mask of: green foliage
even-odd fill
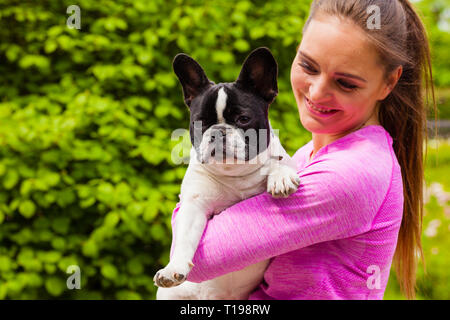
[[[441,88],[437,90],[436,91],[436,101],[438,108],[438,113],[437,115],[439,119],[450,119],[450,87],[448,88]],[[429,119],[434,120],[434,114],[430,115]]]
[[[436,99],[438,110],[438,117],[442,119],[450,119],[450,53],[449,49],[450,45],[450,25],[449,16],[450,8],[446,0],[421,0],[415,4],[426,27],[430,44],[432,64],[433,79],[436,86]],[[434,112],[429,112],[429,118],[433,120],[435,116]]]
[[[234,81],[244,59],[252,49],[262,46],[270,47],[279,65],[279,95],[270,110],[271,125],[279,130],[282,143],[291,154],[311,138],[301,127],[290,85],[290,68],[309,8],[309,1],[232,1],[164,0],[76,1],[81,9],[81,30],[68,29],[66,9],[74,1],[24,1],[4,0],[0,8],[0,299],[46,299],[152,299],[156,290],[151,277],[167,261],[171,238],[170,221],[186,166],[173,164],[170,153],[180,141],[171,141],[171,133],[178,128],[188,129],[189,113],[182,100],[182,92],[171,66],[173,57],[180,52],[188,53],[202,64],[211,80],[218,82]],[[434,40],[440,54],[436,74],[440,84],[448,85],[446,72],[450,71],[443,39]],[[65,280],[70,276],[65,272],[71,264],[81,268],[81,290],[67,290]]]
[[[167,262],[171,239],[170,218],[178,198],[180,183],[187,166],[173,164],[171,157],[172,148],[181,141],[171,141],[171,132],[178,128],[188,129],[189,113],[182,99],[182,92],[171,66],[173,57],[180,52],[185,52],[197,59],[204,67],[211,79],[217,82],[233,81],[238,75],[241,64],[251,50],[260,46],[267,46],[272,50],[280,65],[280,94],[270,112],[273,128],[282,128],[280,135],[291,154],[309,139],[300,127],[294,99],[290,91],[289,72],[309,4],[301,2],[289,4],[279,1],[213,1],[148,1],[144,0],[98,1],[81,0],[77,2],[81,9],[81,30],[68,29],[66,9],[72,1],[39,1],[22,3],[10,0],[2,3],[0,14],[0,225],[0,298],[127,299],[153,299],[156,290],[152,278],[157,269]],[[65,281],[70,275],[65,272],[70,265],[78,265],[81,270],[81,290],[67,290]]]
[[[449,49],[450,43],[450,36],[449,5],[447,0],[421,0],[414,4],[418,10],[427,30],[432,54],[432,59],[433,75],[435,82],[438,87],[450,87],[450,53]]]

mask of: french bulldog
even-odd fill
[[[274,197],[287,197],[296,191],[300,182],[293,162],[281,145],[269,122],[268,109],[278,93],[277,81],[278,65],[268,48],[259,48],[250,53],[243,64],[239,76],[235,82],[216,84],[209,80],[201,66],[193,59],[185,54],[177,54],[173,62],[173,68],[182,86],[185,103],[190,111],[190,137],[192,145],[189,164],[181,185],[180,207],[175,219],[171,259],[166,267],[158,271],[154,277],[155,285],[159,287],[157,293],[157,299],[204,299],[247,299],[250,294],[262,280],[269,261],[262,261],[238,271],[223,275],[217,278],[199,283],[186,281],[187,276],[193,266],[192,260],[208,220],[225,209],[238,202],[266,191]]]

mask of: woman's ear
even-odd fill
[[[401,65],[391,73],[388,79],[388,81],[384,89],[380,100],[384,100],[393,90],[397,84],[402,74],[403,70],[402,66]]]

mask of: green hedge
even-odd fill
[[[444,88],[436,90],[435,95],[436,93],[436,101],[438,108],[438,114],[437,114],[439,119],[450,119],[450,87],[444,89]],[[430,119],[434,119],[434,114],[430,114]]]
[[[291,154],[311,137],[300,128],[295,102],[290,91],[289,72],[308,6],[302,0],[295,3],[256,1],[217,1],[213,2],[136,0],[118,1],[76,1],[81,9],[81,30],[66,28],[66,9],[74,1],[4,1],[0,13],[0,218],[0,298],[127,299],[154,298],[153,274],[167,261],[171,238],[170,217],[178,198],[180,185],[186,166],[175,166],[171,160],[171,150],[180,141],[171,141],[171,132],[178,128],[188,128],[189,113],[182,100],[182,93],[171,67],[172,58],[179,52],[187,52],[202,64],[211,79],[217,82],[234,81],[247,54],[259,45],[271,48],[280,65],[279,96],[269,112],[274,128],[282,128],[280,135]],[[81,270],[81,290],[67,290],[66,284],[68,265],[79,265]]]

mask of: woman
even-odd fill
[[[301,182],[298,192],[285,199],[275,199],[265,193],[234,205],[209,221],[193,260],[194,266],[188,277],[188,281],[199,282],[219,276],[265,259],[272,259],[262,282],[249,299],[383,299],[393,258],[402,290],[408,298],[414,298],[417,252],[422,256],[421,242],[423,169],[422,156],[426,111],[422,93],[422,76],[432,85],[430,57],[426,34],[419,18],[408,1],[317,0],[312,3],[311,12],[303,30],[303,37],[292,65],[291,81],[302,125],[312,133],[312,141],[298,150],[294,156]],[[378,11],[367,11],[372,4],[379,7],[380,28],[368,28],[368,19]],[[175,208],[172,221],[178,212]]]

